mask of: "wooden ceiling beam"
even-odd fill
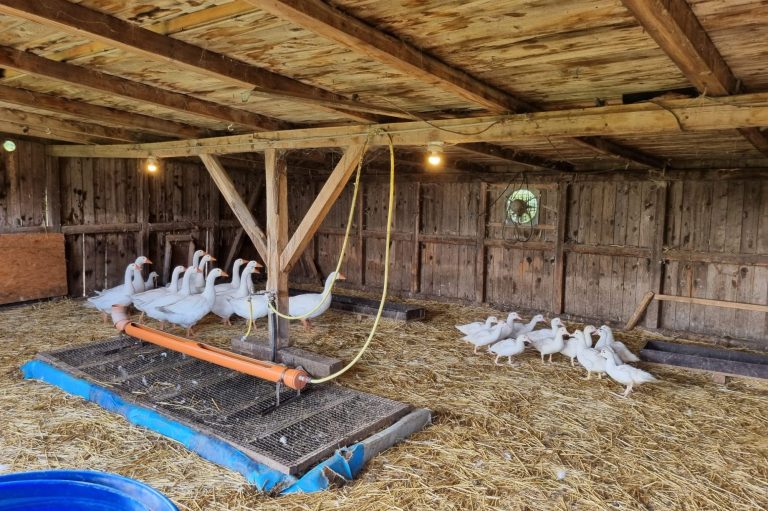
[[[32,137],[41,139],[52,140],[63,142],[70,142],[76,144],[97,144],[104,141],[99,139],[85,135],[69,132],[54,130],[48,127],[44,127],[27,124],[19,124],[4,119],[0,121],[0,133],[25,137]]]
[[[134,100],[152,104],[187,114],[197,115],[229,124],[261,131],[271,131],[291,128],[290,124],[282,121],[244,110],[234,108],[137,82],[83,67],[49,60],[31,53],[0,46],[0,67],[8,67],[74,85]]]
[[[206,130],[184,124],[144,115],[67,99],[59,96],[23,89],[0,85],[0,101],[17,105],[46,110],[50,112],[121,125],[130,128],[176,138],[197,138],[212,135]]]
[[[364,21],[349,15],[320,0],[246,0],[254,6],[372,58],[404,73],[445,90],[496,113],[541,111],[537,107],[473,76],[464,70],[454,67],[413,45],[377,29]],[[614,142],[594,143],[596,139],[580,140],[581,145],[591,146],[594,150],[646,165],[658,159]],[[518,153],[522,157],[513,161],[526,165],[540,157]],[[544,168],[557,168],[563,162],[552,162],[542,158],[543,165],[532,165]],[[504,150],[500,148],[493,151],[503,154]],[[617,152],[611,153],[610,148],[615,148]]]
[[[687,0],[623,0],[624,4],[648,33],[695,87],[704,95],[715,96],[724,96],[742,93],[739,82],[700,22]],[[757,128],[738,129],[749,142],[764,154],[768,155],[768,136]]]
[[[183,141],[96,147],[82,146],[78,147],[56,146],[49,148],[49,153],[58,156],[79,156],[141,158],[151,154],[161,157],[248,152],[259,152],[269,147],[281,149],[300,149],[337,147],[367,142],[372,146],[385,146],[391,139],[395,146],[422,146],[432,141],[439,141],[449,144],[484,142],[513,142],[524,140],[539,141],[546,137],[555,138],[567,138],[597,136],[669,135],[679,133],[768,126],[768,92],[724,97],[709,101],[705,98],[692,102],[689,98],[641,103],[524,114],[438,120],[426,124],[420,121],[373,125],[344,126],[288,130]]]
[[[670,166],[671,162],[665,160],[633,148],[622,145],[605,138],[591,136],[589,137],[579,137],[571,139],[574,143],[608,156],[619,157],[631,162],[635,162],[652,168],[663,169]]]
[[[244,0],[238,0],[224,4],[213,6],[179,16],[174,18],[153,23],[143,27],[159,34],[170,35],[210,25],[255,11],[257,9]],[[90,57],[114,49],[114,47],[98,41],[89,42],[43,55],[50,60],[72,62],[78,59]],[[12,70],[7,71],[4,79],[14,78],[27,74]]]
[[[361,103],[337,94],[235,59],[144,28],[137,25],[66,0],[47,0],[43,2],[30,2],[26,0],[0,0],[0,12],[57,28],[87,38],[94,38],[103,43],[132,52],[138,52],[153,59],[161,59],[195,72],[225,80],[253,90],[257,94],[279,99],[302,102],[325,108],[362,122],[376,122],[375,115],[384,115],[396,118],[411,117],[400,110]]]
[[[49,117],[32,112],[0,107],[0,117],[3,121],[21,126],[33,127],[41,129],[46,133],[67,133],[77,135],[82,141],[83,137],[93,143],[137,142],[147,142],[153,139],[138,133],[118,128],[108,127],[100,125]]]
[[[491,157],[501,161],[517,163],[535,169],[543,169],[570,172],[574,170],[574,165],[566,161],[552,160],[539,156],[514,149],[492,144],[480,142],[461,144],[458,146],[466,151],[485,156]]]

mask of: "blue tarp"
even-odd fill
[[[47,363],[37,360],[33,360],[20,367],[25,378],[40,380],[53,385],[67,392],[93,402],[105,409],[120,414],[134,424],[151,430],[179,442],[205,459],[240,473],[261,491],[278,491],[282,494],[320,491],[328,488],[330,484],[351,481],[364,466],[364,447],[361,443],[336,451],[332,457],[317,465],[299,479],[270,468],[253,460],[244,453],[227,443],[199,432],[150,409],[130,403],[111,391],[82,379],[73,376]]]

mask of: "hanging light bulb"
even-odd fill
[[[156,172],[159,168],[159,162],[157,158],[153,156],[151,156],[147,158],[146,163],[146,170],[151,173],[152,173]]]
[[[435,168],[440,166],[443,162],[443,146],[442,142],[430,142],[427,147],[428,154],[427,161],[430,166]]]
[[[16,145],[14,141],[10,140],[5,140],[2,145],[3,149],[7,152],[12,152],[16,150]]]

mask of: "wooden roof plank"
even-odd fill
[[[724,96],[741,93],[740,83],[699,21],[688,2],[684,0],[623,0],[624,4],[673,62],[677,65],[687,78],[702,94],[714,96]],[[745,138],[764,154],[768,155],[768,136],[756,128],[739,129]]]
[[[220,104],[196,98],[188,95],[170,91],[87,68],[54,61],[26,52],[7,47],[0,47],[0,66],[9,67],[75,85],[139,101],[150,103],[189,114],[193,114],[240,126],[244,126],[252,129],[269,131],[289,128],[290,124],[282,121],[244,110],[236,109]]]
[[[251,4],[272,14],[384,63],[402,72],[444,89],[496,113],[513,112],[531,112],[539,109],[535,106],[476,78],[463,70],[453,67],[421,49],[379,30],[359,19],[344,13],[320,0],[246,0]],[[610,153],[612,147],[618,151],[614,155],[646,165],[659,159],[610,142],[600,143],[595,139],[581,140],[582,145],[589,145],[599,152]],[[525,165],[526,161],[515,160]]]
[[[360,115],[364,113],[402,118],[404,114],[400,110],[365,104],[247,63],[144,28],[137,25],[66,0],[47,0],[43,2],[30,2],[26,0],[0,0],[0,11],[89,38],[93,38],[115,47],[141,53],[153,59],[160,58],[189,69],[226,80],[253,89],[257,93],[276,98],[305,102],[337,112],[359,121],[376,121],[369,115]]]

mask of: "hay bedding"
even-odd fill
[[[560,357],[554,366],[542,366],[536,353],[522,354],[517,367],[494,366],[491,355],[473,356],[471,346],[459,342],[453,324],[485,317],[491,309],[423,302],[429,312],[426,322],[406,324],[387,320],[359,367],[341,380],[346,385],[435,410],[435,425],[373,460],[357,483],[320,494],[274,498],[256,493],[240,476],[205,461],[170,440],[130,425],[121,418],[46,385],[21,380],[16,368],[39,351],[114,336],[113,329],[76,301],[62,300],[0,310],[0,469],[15,470],[75,467],[111,471],[143,480],[169,495],[184,510],[294,509],[408,510],[619,509],[751,510],[768,508],[768,384],[733,380],[727,386],[715,385],[705,376],[674,369],[655,370],[664,383],[642,386],[628,401],[614,396],[622,387],[608,380],[583,382],[584,373]],[[371,324],[371,319],[332,311],[318,322],[314,339],[296,329],[297,345],[349,359],[354,354]],[[241,327],[223,327],[211,318],[200,326],[200,339],[224,346]],[[642,340],[618,334],[634,349]]]

